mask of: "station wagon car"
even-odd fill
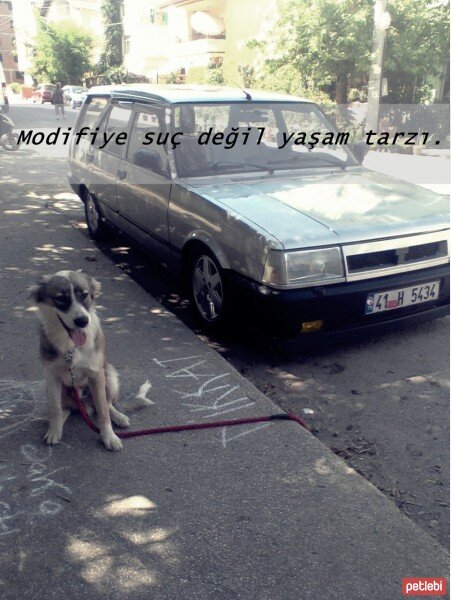
[[[82,108],[71,139],[69,183],[84,203],[88,229],[93,238],[101,235],[107,225],[114,225],[167,265],[176,269],[188,284],[193,307],[204,324],[213,327],[222,324],[236,310],[246,312],[281,334],[345,331],[442,317],[449,312],[449,222],[447,198],[428,190],[364,168],[362,146],[343,143],[337,131],[315,103],[291,96],[235,89],[140,84],[91,88]]]

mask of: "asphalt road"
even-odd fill
[[[289,344],[270,339],[240,324],[225,337],[213,338],[202,335],[192,318],[188,305],[173,277],[123,239],[114,238],[100,249],[142,286],[197,333],[261,390],[282,407],[293,409],[311,423],[317,437],[390,498],[398,508],[443,544],[447,546],[449,526],[449,320],[445,319],[390,333],[380,337],[370,337],[349,343],[307,351],[301,343]],[[57,193],[49,193],[48,200],[53,210],[60,212],[85,235],[81,207],[65,184],[65,172],[61,164],[40,156],[38,151],[27,148],[19,151],[15,158],[1,154],[0,175],[10,181],[53,182]],[[19,127],[51,127],[55,125],[52,107],[48,106],[11,107],[11,115]],[[67,125],[73,124],[76,112],[68,111]],[[421,166],[418,159],[415,164],[416,175]],[[22,166],[25,162],[29,166],[24,173]],[[41,193],[39,201],[48,201]]]

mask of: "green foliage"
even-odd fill
[[[150,81],[147,77],[132,73],[127,71],[123,65],[118,67],[113,67],[105,71],[97,76],[97,85],[108,85],[112,84],[133,83],[149,83]]]
[[[123,30],[121,10],[122,0],[103,0],[101,11],[105,28],[105,41],[104,50],[101,56],[98,64],[96,68],[97,72],[103,74],[110,70],[121,66],[123,62],[123,52],[122,48]]]
[[[22,89],[22,84],[21,84],[17,82],[12,82],[9,84],[9,88],[16,94],[20,94]]]
[[[32,50],[32,63],[31,74],[35,82],[54,82],[59,81],[63,84],[81,84],[84,78],[84,74],[91,69],[90,56],[93,42],[91,36],[69,23],[50,24],[41,19],[38,23],[38,32],[35,39],[35,44]]]
[[[387,34],[384,62],[384,74],[388,79],[389,96],[384,98],[384,102],[391,103],[417,103],[429,98],[431,89],[430,77],[439,74],[440,70],[449,58],[449,5],[442,2],[431,2],[427,0],[390,0],[388,7],[391,18],[391,24]]]
[[[210,64],[207,70],[206,79],[206,83],[213,86],[220,86],[224,85],[225,81],[223,69],[223,65]]]
[[[161,83],[168,84],[178,84],[182,83],[182,80],[179,73],[177,72],[172,72],[167,74],[159,76],[159,80]]]
[[[282,10],[270,40],[253,40],[248,46],[259,49],[261,54],[269,57],[254,73],[256,82],[266,88],[310,97],[319,93],[325,93],[343,105],[348,101],[348,85],[353,85],[351,99],[366,100],[365,85],[370,67],[374,16],[374,0],[292,0]],[[384,59],[384,74],[388,79],[390,95],[384,101],[401,103],[421,102],[429,97],[431,85],[430,80],[448,60],[449,34],[449,3],[444,0],[389,0],[387,9],[391,17],[391,25],[388,30]]]
[[[255,68],[248,65],[238,65],[238,71],[242,79],[243,87],[248,88],[255,87],[256,79]]]
[[[273,56],[265,62],[266,71],[277,75],[281,67],[290,65],[298,72],[301,79],[301,88],[322,91],[335,88],[337,102],[346,102],[348,78],[357,73],[369,70],[372,23],[371,0],[293,0],[281,11],[281,17],[277,24],[273,42],[266,45],[267,55]]]

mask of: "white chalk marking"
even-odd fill
[[[226,427],[222,428],[222,433],[221,438],[223,447],[226,448],[228,443],[241,437],[245,436],[258,430],[269,426],[272,423],[261,423],[263,424],[258,424],[254,427],[250,428],[246,428],[243,432],[227,437],[227,432],[228,428]]]

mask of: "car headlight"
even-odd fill
[[[321,283],[331,280],[335,280],[344,277],[344,272],[342,254],[340,248],[335,247],[323,249],[285,252],[270,250],[266,261],[263,279],[263,283],[275,285],[304,285],[310,283]]]

